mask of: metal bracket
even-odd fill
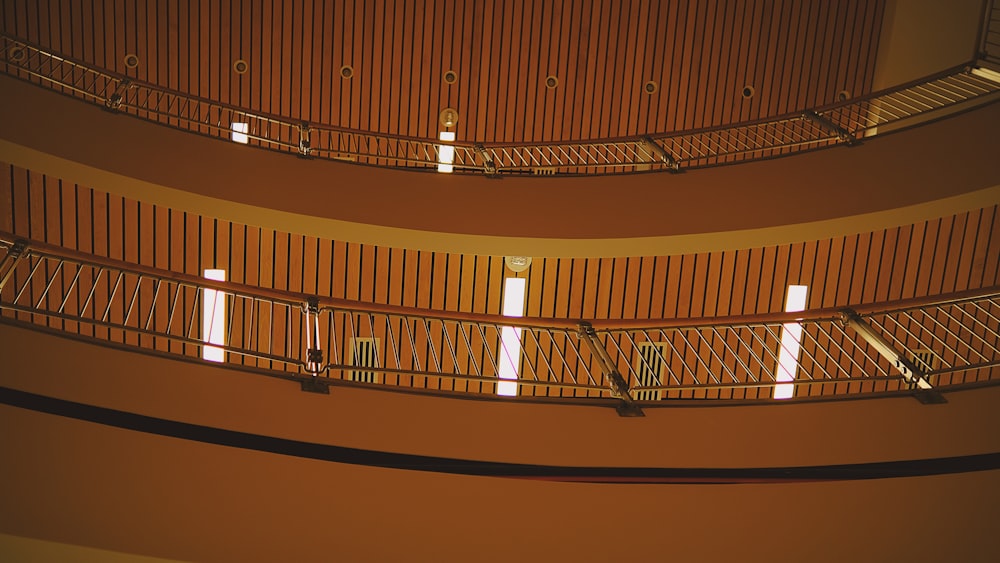
[[[113,111],[119,109],[124,99],[124,94],[127,89],[132,86],[132,81],[128,77],[119,82],[115,90],[105,101],[106,108]]]
[[[583,321],[579,324],[578,335],[584,342],[593,355],[598,359],[605,377],[609,380],[612,395],[621,399],[621,403],[616,409],[619,415],[625,417],[641,417],[645,415],[642,410],[632,397],[627,382],[616,368],[605,347],[598,341],[596,331],[589,322]]]
[[[307,379],[301,379],[300,381],[301,391],[306,392],[329,395],[330,383],[323,378],[312,377]]]
[[[319,343],[320,338],[319,329],[319,301],[317,297],[311,297],[307,299],[305,307],[305,314],[306,358],[305,371],[315,376],[325,370],[324,359],[324,355]]]
[[[829,119],[813,111],[810,110],[803,113],[802,117],[818,125],[825,130],[835,133],[840,141],[849,146],[861,145],[861,141],[854,136],[846,129],[836,124]]]
[[[298,127],[299,133],[298,156],[302,158],[309,158],[311,155],[311,148],[310,135],[311,131],[308,124],[303,124]]]
[[[656,157],[658,160],[667,165],[668,169],[672,172],[680,172],[680,163],[668,153],[657,143],[650,137],[646,136],[641,138],[641,145],[652,153],[650,156]]]
[[[483,160],[484,166],[484,172],[487,177],[495,178],[500,176],[499,175],[498,169],[492,157],[482,144],[476,144],[473,148],[479,157]]]
[[[916,391],[915,396],[922,404],[938,404],[947,402],[943,396],[932,388],[925,372],[906,356],[898,351],[886,338],[877,332],[852,309],[846,308],[841,311],[841,321],[862,337],[866,342],[877,350],[902,376]]]
[[[18,263],[23,257],[28,245],[27,241],[23,240],[17,240],[8,250],[2,261],[0,261],[0,292],[11,277]]]

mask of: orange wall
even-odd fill
[[[634,556],[708,560],[841,560],[988,561],[1000,552],[992,531],[1000,522],[1000,472],[854,482],[751,485],[594,485],[446,475],[351,466],[216,446],[124,430],[4,406],[0,408],[0,532],[177,559],[252,561],[301,560],[399,560],[620,559],[622,549]],[[0,324],[1,386],[159,417],[300,440],[400,452],[529,463],[630,466],[733,467],[863,462],[999,452],[1000,387],[949,393],[947,405],[925,406],[908,397],[805,404],[648,409],[646,418],[622,419],[606,408],[428,397],[335,387],[328,396],[301,393],[296,384],[211,366],[127,353]]]
[[[980,165],[993,159],[997,150],[995,131],[1000,119],[1000,104],[901,133],[870,139],[858,148],[838,148],[787,158],[680,173],[619,176],[487,179],[477,176],[406,172],[276,154],[158,126],[101,109],[7,77],[0,77],[6,103],[0,106],[3,145],[0,160],[145,201],[245,223],[346,240],[403,247],[490,254],[577,255],[653,255],[685,251],[661,247],[664,242],[633,239],[760,229],[837,219],[922,205],[905,217],[888,214],[869,221],[822,227],[798,227],[775,234],[786,240],[741,239],[740,246],[754,246],[851,233],[925,219],[996,203],[996,190],[969,202],[933,203],[942,200],[1000,186],[1000,168]],[[702,243],[733,248],[732,235]]]

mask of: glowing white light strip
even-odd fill
[[[506,380],[517,380],[518,376],[521,353],[521,328],[505,326],[501,328],[501,348],[498,356],[498,378]],[[506,278],[503,299],[503,316],[522,317],[524,308],[525,294],[525,278]],[[497,394],[505,396],[518,396],[518,384],[513,381],[502,381],[497,383]]]
[[[1000,84],[1000,73],[990,69],[981,67],[976,67],[971,70],[972,74],[986,79],[994,82]]]
[[[802,325],[798,323],[785,323],[782,327],[780,341],[779,358],[776,376],[776,382],[793,382],[797,373],[802,331]],[[796,312],[805,310],[808,286],[800,285],[790,285],[787,292],[785,312]],[[774,388],[773,399],[786,399],[794,396],[794,385],[790,383],[777,383]]]
[[[449,173],[453,172],[453,166],[455,150],[453,146],[442,144],[438,146],[438,172]],[[455,132],[442,131],[439,135],[439,140],[454,142],[456,138]]]
[[[205,288],[202,297],[202,340],[207,343],[225,345],[226,293],[221,291]],[[202,346],[202,358],[209,361],[224,362],[226,353],[224,349],[213,346]],[[219,269],[205,269],[203,275],[207,280],[226,281],[226,271]]]
[[[248,144],[249,136],[248,138],[249,127],[249,123],[232,123],[231,127],[232,131],[231,136],[232,141],[243,144]]]

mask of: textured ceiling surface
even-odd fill
[[[45,2],[10,0],[0,3],[2,31],[46,49],[140,80],[254,111],[314,123],[416,137],[437,138],[439,111],[454,106],[460,115],[456,130],[458,139],[487,142],[528,142],[612,137],[692,129],[773,116],[837,101],[838,94],[860,95],[870,92],[884,8],[884,1],[747,1],[657,2],[624,0],[440,2],[364,1],[117,1]],[[248,63],[245,74],[233,70],[237,59]],[[135,69],[125,65],[129,54],[137,56]],[[351,67],[351,77],[342,77],[343,66]],[[454,72],[453,84],[444,79],[448,71]]]

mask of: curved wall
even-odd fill
[[[851,233],[978,208],[1000,201],[1000,170],[980,164],[995,157],[1000,106],[996,104],[907,131],[871,139],[856,149],[837,148],[781,159],[681,173],[595,177],[486,179],[478,176],[419,173],[365,167],[330,161],[305,160],[206,138],[117,115],[7,77],[0,77],[7,101],[0,110],[5,125],[0,156],[6,161],[153,203],[246,223],[327,237],[399,247],[486,254],[528,254],[536,256],[628,256],[699,251],[764,245]]]
[[[0,464],[0,532],[156,556],[194,560],[493,560],[558,558],[593,561],[621,558],[623,553],[650,558],[773,560],[990,560],[997,552],[990,530],[997,524],[998,471],[868,481],[745,485],[598,485],[439,474],[346,465],[211,445],[121,429],[0,405],[4,464]],[[294,384],[202,364],[191,364],[114,350],[0,324],[0,352],[5,359],[0,385],[145,415],[310,442],[472,459],[570,465],[701,467],[757,467],[896,460],[1000,452],[998,387],[948,393],[948,404],[928,406],[906,397],[805,404],[649,409],[644,419],[622,419],[612,409],[502,401],[471,401],[335,387],[329,396],[305,394]],[[907,533],[916,522],[929,528],[925,534]],[[37,352],[58,349],[41,363]]]

